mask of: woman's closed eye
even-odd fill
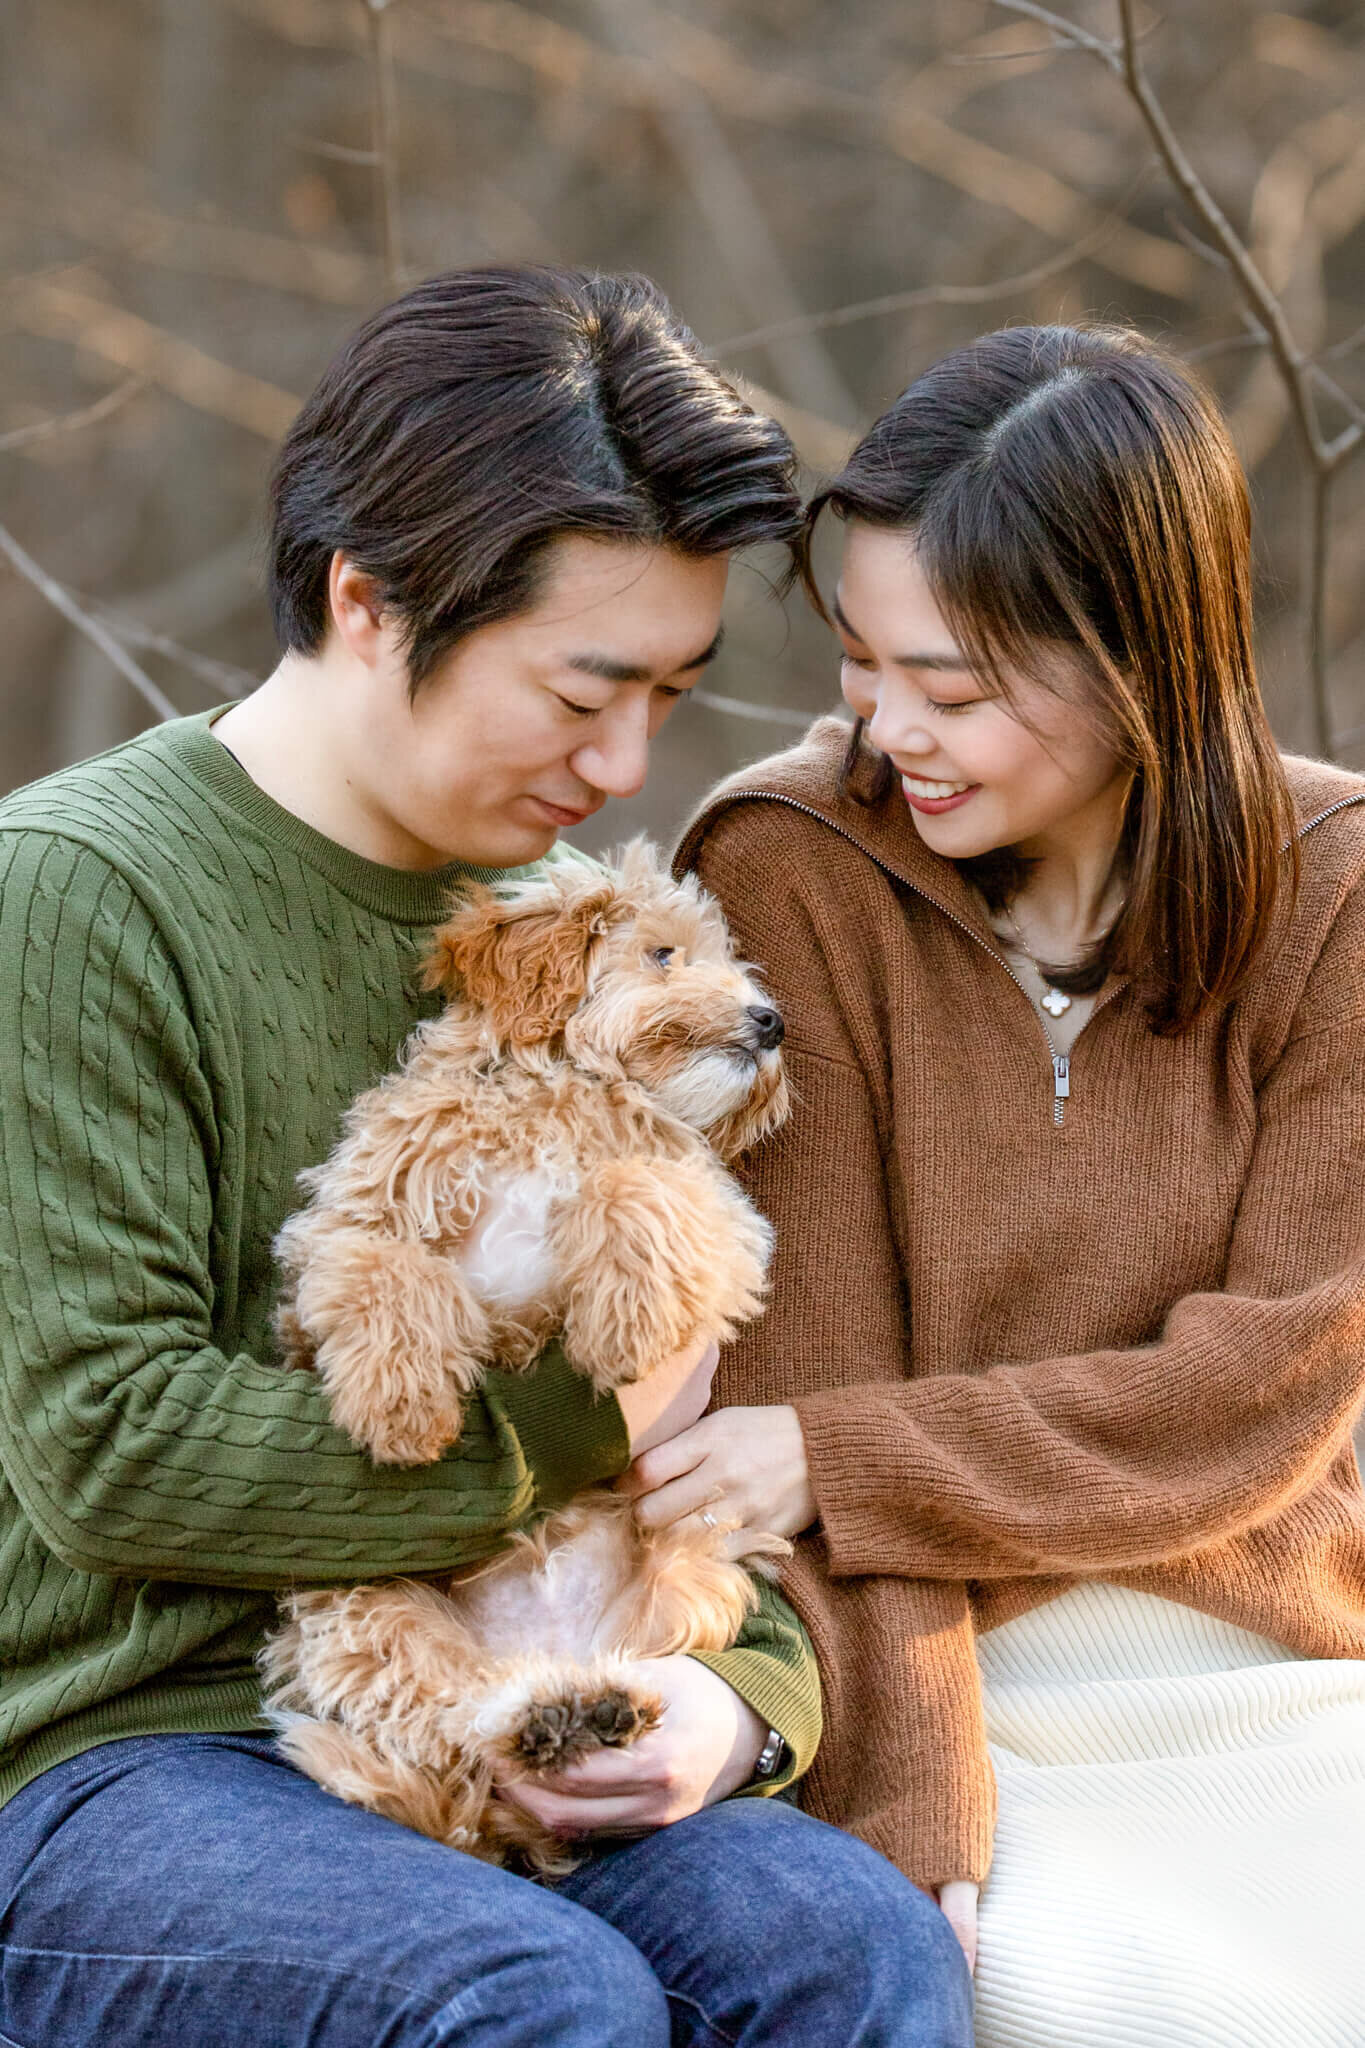
[[[924,697],[924,708],[931,713],[951,716],[969,711],[985,700],[979,698],[960,700],[940,700]],[[856,655],[845,649],[841,655],[841,666],[846,669],[851,668],[864,673],[876,672],[878,665],[871,657]]]

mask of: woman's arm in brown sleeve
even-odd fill
[[[697,868],[766,972],[792,1027],[798,1106],[788,1130],[757,1154],[747,1184],[779,1229],[773,1307],[722,1366],[727,1401],[794,1401],[801,1420],[833,1576],[874,1572],[949,1579],[1114,1571],[1183,1554],[1269,1520],[1314,1484],[1343,1448],[1365,1392],[1365,904],[1359,889],[1340,912],[1303,998],[1291,1040],[1260,1090],[1258,1137],[1222,1289],[1176,1301],[1156,1343],[910,1380],[904,1298],[877,1132],[887,1127],[881,1050],[855,1036],[869,1002],[844,1002],[844,979],[858,970],[850,907],[807,885],[787,834],[751,805],[726,813],[704,842]],[[822,1226],[815,1232],[804,1204],[817,1188]]]

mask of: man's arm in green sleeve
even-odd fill
[[[770,1580],[755,1576],[759,1606],[747,1620],[734,1647],[721,1652],[699,1654],[697,1660],[721,1676],[787,1744],[787,1761],[783,1770],[768,1780],[741,1788],[744,1795],[766,1795],[783,1789],[804,1775],[813,1762],[822,1732],[822,1699],[818,1668],[809,1636],[793,1610]]]

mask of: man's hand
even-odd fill
[[[663,1698],[666,1707],[660,1725],[629,1748],[599,1750],[561,1773],[501,1784],[499,1796],[531,1813],[542,1825],[567,1837],[652,1832],[718,1801],[745,1784],[751,1776],[769,1730],[758,1714],[709,1668],[686,1655],[642,1660],[630,1667],[632,1677]]]
[[[616,1485],[636,1497],[636,1518],[643,1527],[658,1528],[707,1511],[720,1521],[791,1537],[809,1527],[818,1514],[811,1486],[803,1436],[795,1409],[789,1406],[729,1407],[715,1412],[668,1440],[639,1454]]]
[[[616,1393],[629,1433],[632,1458],[693,1425],[704,1413],[710,1400],[719,1347],[711,1340],[700,1340],[648,1374],[643,1380],[617,1388]]]

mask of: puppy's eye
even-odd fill
[[[666,967],[670,964],[676,949],[670,946],[665,946],[652,950],[650,955],[651,959],[661,967]]]

